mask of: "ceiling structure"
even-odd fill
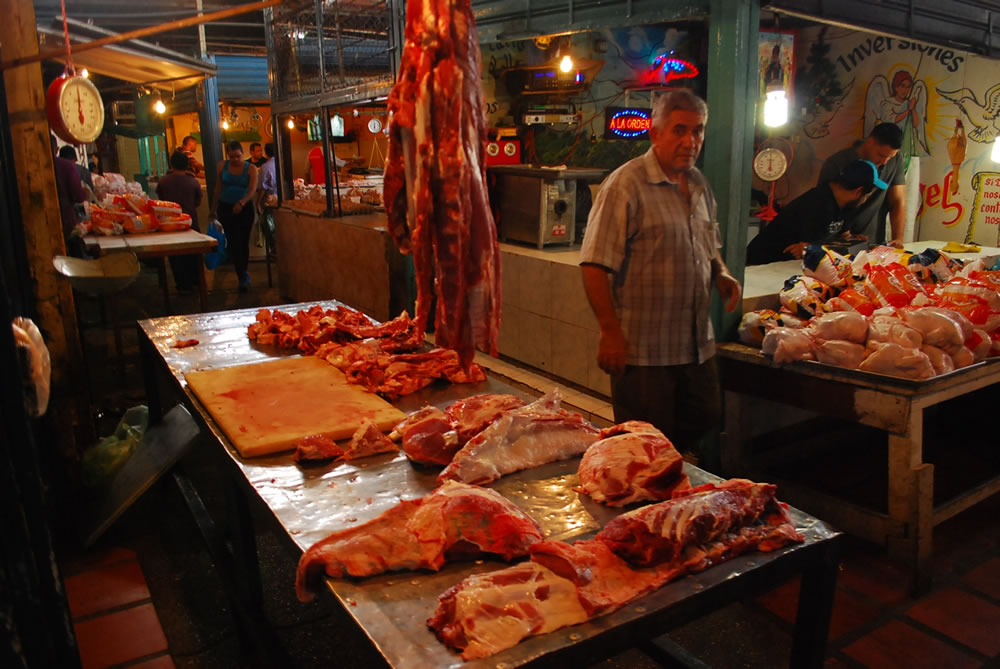
[[[74,0],[66,3],[68,18],[91,23],[100,28],[120,33],[165,23],[197,15],[197,0]],[[205,24],[206,48],[209,53],[232,53],[266,55],[263,11],[257,11],[238,15],[224,20]],[[188,56],[200,57],[199,33],[197,25],[146,37],[146,41]],[[33,0],[38,25],[50,25],[53,18],[61,19],[61,0]],[[253,0],[202,0],[202,12],[208,13],[247,4]]]

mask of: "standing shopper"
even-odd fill
[[[250,279],[247,271],[249,258],[249,240],[255,213],[253,203],[257,187],[258,169],[243,159],[243,151],[241,143],[234,140],[227,145],[228,160],[220,162],[218,168],[218,178],[214,195],[212,209],[221,223],[226,234],[227,246],[232,257],[239,284],[239,292],[248,292],[250,285]]]
[[[598,364],[611,375],[615,421],[646,420],[662,430],[682,451],[690,451],[721,418],[721,395],[715,358],[715,344],[710,315],[712,285],[718,289],[728,312],[737,309],[742,287],[729,272],[719,253],[720,241],[714,197],[705,177],[693,166],[702,147],[708,110],[705,102],[684,88],[662,94],[653,107],[650,151],[615,170],[602,185],[590,214],[580,257],[585,290],[601,329]]]
[[[189,157],[181,151],[175,151],[170,158],[171,170],[159,180],[156,190],[158,198],[180,204],[182,211],[191,216],[193,230],[200,231],[197,215],[197,208],[202,199],[202,189],[198,181],[189,171]],[[199,265],[202,260],[201,256],[191,255],[168,256],[178,292],[185,293],[193,292],[198,279]]]

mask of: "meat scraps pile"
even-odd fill
[[[1000,356],[1000,271],[985,271],[980,260],[966,266],[931,248],[917,254],[882,246],[860,254],[852,260],[822,246],[809,246],[803,260],[803,275],[789,278],[780,294],[781,311],[761,310],[745,313],[739,329],[740,340],[760,349],[779,363],[812,359],[830,365],[917,380],[926,379],[967,366],[991,356]]]
[[[416,463],[444,465],[435,490],[422,498],[403,501],[361,526],[336,531],[306,550],[299,563],[296,586],[300,600],[311,600],[323,574],[331,578],[366,577],[390,571],[419,569],[437,571],[448,561],[469,560],[488,554],[508,561],[528,556],[529,560],[502,570],[471,575],[441,594],[427,626],[466,660],[487,657],[528,638],[604,615],[669,582],[753,550],[769,551],[803,540],[775,495],[775,486],[738,479],[691,488],[680,455],[665,435],[648,423],[633,420],[598,431],[578,414],[562,408],[557,390],[529,404],[512,395],[486,394],[459,400],[443,408],[427,406],[411,414],[393,430],[407,456]],[[478,487],[510,473],[581,455],[578,491],[612,507],[645,500],[659,503],[636,508],[614,518],[592,539],[568,543],[546,539],[532,516],[493,490]],[[383,443],[369,427],[357,433],[349,450],[356,450],[355,441]],[[305,439],[299,449],[318,447]],[[326,455],[347,459],[343,450]]]
[[[412,0],[406,4],[405,41],[398,76],[387,103],[390,114],[388,156],[384,178],[384,196],[389,229],[401,250],[413,254],[417,282],[416,321],[418,331],[423,334],[436,296],[435,331],[437,345],[457,351],[463,367],[470,365],[476,348],[496,355],[500,316],[500,260],[495,227],[489,205],[485,178],[486,122],[484,100],[480,79],[480,55],[470,0]]]
[[[325,310],[317,305],[293,315],[277,310],[261,309],[247,331],[249,338],[262,345],[275,345],[285,348],[296,348],[306,354],[320,357],[344,372],[347,380],[392,400],[419,390],[438,378],[445,378],[454,383],[470,383],[485,380],[485,372],[475,362],[463,366],[456,351],[440,348],[420,353],[408,353],[419,348],[423,342],[422,334],[405,311],[396,318],[381,324],[375,323],[362,313],[344,306]]]

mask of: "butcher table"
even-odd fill
[[[815,518],[793,508],[789,513],[806,540],[771,553],[752,553],[669,584],[611,614],[525,641],[484,660],[466,662],[438,641],[424,623],[435,607],[438,595],[468,575],[505,567],[501,561],[485,560],[448,564],[439,572],[397,572],[363,580],[327,580],[329,590],[356,622],[358,638],[367,638],[393,668],[559,666],[586,665],[657,636],[709,612],[769,590],[799,573],[803,575],[790,664],[798,668],[823,666],[837,569],[840,534]],[[231,599],[242,641],[251,645],[262,637],[254,631],[268,624],[262,613],[256,549],[247,504],[263,504],[296,555],[331,532],[369,521],[404,499],[422,497],[434,488],[436,471],[413,466],[402,454],[378,456],[334,467],[328,464],[302,468],[293,463],[291,453],[252,459],[241,458],[205,408],[187,388],[184,374],[192,370],[257,362],[298,352],[258,346],[247,338],[247,326],[255,320],[256,309],[142,320],[138,328],[152,422],[161,414],[160,385],[168,386],[190,408],[217,448],[234,485],[233,552],[226,550],[190,481],[175,473],[175,478],[203,532]],[[579,458],[508,475],[491,486],[538,520],[548,538],[566,540],[589,537],[620,511],[604,507],[573,491]],[[506,392],[528,398],[524,392],[494,377],[478,384],[452,385],[440,382],[396,402],[396,407],[408,412],[427,404],[443,406],[459,398],[485,392]],[[694,466],[685,465],[693,484],[718,479]],[[170,348],[174,340],[197,338],[200,345],[181,349]],[[278,306],[291,314],[316,303]],[[294,574],[287,573],[288,588],[294,588]],[[336,306],[336,302],[320,302],[324,308]]]
[[[933,527],[1000,491],[1000,475],[992,478],[935,507],[934,502],[934,464],[923,462],[923,421],[925,408],[1000,382],[1000,359],[991,359],[923,382],[808,362],[779,365],[756,349],[735,342],[719,345],[720,373],[725,396],[725,429],[722,453],[723,472],[729,476],[760,476],[759,463],[751,456],[748,437],[750,420],[747,398],[760,398],[877,428],[888,433],[888,513],[881,513],[790,482],[779,481],[779,490],[788,501],[808,508],[838,528],[888,548],[890,555],[906,562],[911,568],[911,588],[916,594],[928,590],[932,577]]]

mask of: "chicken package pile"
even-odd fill
[[[190,215],[183,213],[179,204],[173,202],[149,199],[140,189],[139,193],[128,192],[115,194],[109,193],[102,198],[99,205],[89,205],[87,209],[89,213],[89,231],[104,235],[149,233],[158,231],[167,232],[183,231],[191,227],[192,220]]]
[[[803,275],[789,278],[779,296],[781,311],[761,310],[745,313],[737,333],[742,343],[759,348],[778,363],[807,360],[852,369],[917,380],[930,378],[1000,355],[1000,270],[983,270],[982,260],[965,265],[932,248],[918,254],[882,246],[859,254],[853,260],[820,246],[808,247],[803,260]]]

